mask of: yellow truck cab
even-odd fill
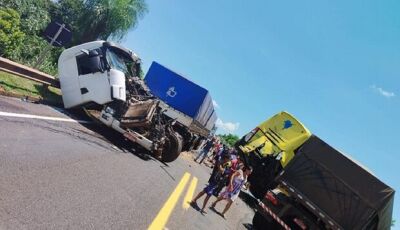
[[[248,179],[251,184],[250,190],[254,196],[261,200],[267,190],[275,188],[277,185],[274,181],[274,179],[291,160],[294,156],[296,151],[311,135],[310,131],[299,121],[293,116],[287,112],[282,111],[260,124],[254,129],[238,141],[235,146],[239,154],[247,165],[251,165],[253,168],[253,172]]]
[[[285,167],[294,155],[294,151],[306,141],[311,135],[310,131],[301,123],[297,119],[287,112],[283,111],[270,118],[259,125],[249,133],[243,137],[240,143],[237,147],[242,152],[247,155],[254,153],[259,155],[259,157],[264,157],[271,156],[280,160],[282,167]]]

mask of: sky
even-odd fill
[[[269,1],[210,0],[194,1],[175,0],[165,1],[147,0],[149,11],[123,41],[124,45],[133,50],[142,58],[145,73],[153,60],[179,73],[209,90],[217,108],[219,133],[232,133],[242,136],[263,121],[281,111],[288,111],[300,120],[309,130],[334,147],[346,153],[367,167],[378,177],[396,190],[400,190],[399,163],[400,119],[400,1],[392,0],[379,1],[365,0],[341,0]],[[400,199],[396,195],[394,217],[397,221],[396,229],[400,229]]]

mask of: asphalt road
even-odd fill
[[[251,221],[254,212],[240,200],[237,200],[228,213],[226,220],[211,211],[204,216],[191,207],[183,208],[187,188],[194,178],[199,179],[194,193],[201,190],[207,182],[211,169],[194,163],[189,153],[182,154],[179,159],[167,165],[148,157],[139,149],[120,140],[118,135],[111,130],[105,129],[95,124],[83,124],[70,120],[72,116],[60,109],[0,96],[0,229],[147,229],[157,216],[166,217],[165,229],[247,229]],[[161,210],[166,204],[185,173],[190,173],[189,179],[178,199],[170,215]],[[15,117],[24,114],[50,117],[45,119],[36,119],[39,117]],[[223,205],[218,204],[217,209],[222,210]],[[66,120],[53,120],[54,117]],[[99,130],[105,135],[98,135]]]

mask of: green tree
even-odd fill
[[[83,26],[81,22],[83,19],[86,12],[85,5],[83,0],[59,0],[56,5],[52,8],[50,12],[51,16],[54,21],[64,22],[66,24],[71,27],[73,37],[70,46],[76,45],[82,43],[80,36],[81,32],[80,31],[84,30]]]
[[[233,147],[235,143],[239,140],[239,137],[237,135],[231,134],[221,134],[217,136],[222,140],[223,143],[229,145],[227,146]]]
[[[52,11],[53,18],[60,20],[71,26],[73,33],[73,40],[71,45],[74,45],[99,39],[108,40],[106,39],[120,40],[127,34],[129,30],[133,28],[137,25],[138,21],[147,11],[147,7],[144,0],[63,0],[59,0],[56,6]]]
[[[4,8],[0,7],[0,56],[12,56],[20,48],[23,41],[25,35],[20,29],[20,17],[18,13],[14,10],[9,8]]]
[[[20,23],[18,27],[25,35],[19,45],[19,46],[14,49],[12,53],[8,53],[3,56],[29,66],[34,66],[40,53],[48,44],[41,36],[42,32],[51,20],[51,16],[49,12],[53,7],[54,9],[56,3],[50,0],[0,0],[0,7],[12,8],[13,10],[17,11],[20,16]],[[39,70],[41,70],[50,74],[57,74],[57,62],[58,56],[62,50],[61,48],[52,48],[51,52],[46,57]]]
[[[11,57],[14,61],[20,62],[26,65],[33,67],[37,60],[41,52],[49,45],[47,41],[44,40],[41,36],[37,35],[29,35],[31,36],[26,36],[23,42],[24,43],[22,52],[19,52],[18,57]],[[44,72],[48,73],[52,75],[57,75],[57,62],[59,56],[64,48],[52,47],[50,52],[48,52],[39,69]]]
[[[43,38],[41,34],[50,21],[61,21],[71,26],[73,38],[71,46],[99,39],[106,39],[120,40],[126,35],[128,31],[136,26],[138,21],[147,11],[147,7],[144,0],[39,0],[0,0],[0,8],[3,9],[9,8],[14,10],[18,13],[18,17],[9,12],[3,13],[2,26],[0,29],[4,31],[1,36],[0,54],[15,61],[31,66],[36,62],[40,52],[44,50],[48,44]],[[40,70],[52,74],[56,74],[58,57],[64,48],[52,48],[41,65]],[[11,19],[17,21],[8,23]],[[22,33],[17,33],[18,29]]]
[[[18,12],[20,16],[21,20],[21,30],[26,34],[32,35],[36,35],[40,33],[48,24],[52,20],[49,13],[50,9],[54,6],[54,2],[50,0],[0,0],[0,7],[11,8]]]

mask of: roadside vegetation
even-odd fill
[[[43,31],[51,21],[62,22],[70,26],[73,35],[72,40],[65,48],[86,42],[98,39],[121,41],[130,29],[134,28],[147,11],[145,0],[60,0],[56,1],[50,0],[2,0],[0,3],[0,56],[33,67],[37,60],[40,53],[48,44],[42,36]],[[57,72],[57,61],[58,57],[64,48],[59,48],[53,47],[49,52],[39,70],[55,76]]]
[[[130,29],[134,28],[147,11],[147,6],[144,0],[60,0],[56,1],[52,0],[2,0],[0,3],[0,56],[28,66],[33,67],[37,61],[40,53],[48,46],[48,42],[43,38],[43,32],[49,23],[53,21],[67,24],[70,28],[72,32],[72,40],[67,47],[52,47],[46,56],[43,62],[38,68],[41,71],[56,76],[57,72],[57,65],[58,57],[64,49],[79,44],[99,39],[119,41],[123,39]],[[0,72],[0,91],[23,96],[29,96],[37,98],[44,98],[52,100],[60,101],[60,92],[51,87],[47,88],[38,83],[8,74]]]
[[[61,90],[53,87],[47,87],[39,83],[0,71],[0,94],[12,96],[18,96],[29,97],[29,99],[40,100],[45,100],[46,102],[58,104],[62,103],[61,94]]]
[[[219,134],[218,136],[222,141],[222,143],[228,145],[229,147],[233,147],[235,143],[239,140],[239,137],[237,135],[231,134]]]

